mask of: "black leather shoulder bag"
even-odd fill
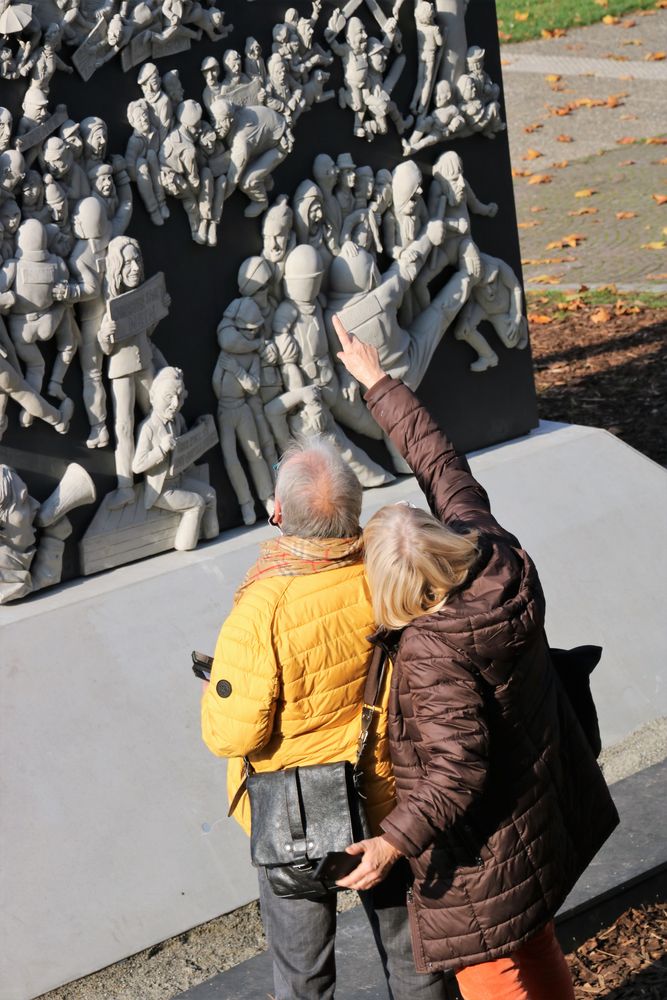
[[[384,650],[377,646],[373,650],[366,682],[357,757],[354,765],[348,761],[302,766],[271,772],[256,772],[246,757],[247,788],[251,809],[251,860],[255,867],[263,866],[275,894],[283,897],[320,899],[338,888],[312,877],[318,863],[328,852],[342,852],[349,844],[370,836],[360,788],[362,773],[360,766],[380,697],[386,659]]]

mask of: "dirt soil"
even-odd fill
[[[667,308],[652,308],[627,298],[619,298],[615,304],[603,306],[588,304],[579,296],[560,303],[542,296],[529,299],[529,317],[531,321],[531,344],[535,362],[535,375],[541,419],[581,424],[603,428],[662,465],[667,465]]]
[[[667,996],[667,906],[664,902],[627,910],[609,927],[599,932],[567,957],[574,980],[576,1000],[591,1000],[597,998],[608,1000],[664,1000]]]

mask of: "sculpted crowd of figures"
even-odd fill
[[[121,511],[132,510],[139,536],[167,519],[171,529],[149,550],[190,549],[219,533],[215,493],[197,460],[220,441],[224,464],[246,525],[256,521],[255,496],[271,514],[275,464],[293,436],[317,430],[331,435],[364,486],[380,485],[394,478],[347,436],[346,428],[378,440],[383,436],[362,402],[361,389],[339,364],[331,317],[336,311],[348,329],[378,347],[383,367],[416,388],[446,331],[472,347],[470,370],[480,373],[499,364],[499,355],[479,330],[487,319],[506,348],[523,348],[528,343],[519,282],[509,266],[475,246],[470,214],[494,216],[498,206],[481,202],[464,178],[461,158],[451,150],[438,157],[427,193],[418,164],[407,158],[392,171],[355,164],[350,153],[315,156],[311,176],[270,204],[271,174],[293,149],[295,121],[318,102],[334,98],[353,112],[353,132],[370,140],[393,125],[403,137],[403,153],[478,130],[492,138],[502,126],[497,88],[484,73],[482,49],[449,50],[432,3],[415,2],[419,64],[410,111],[399,111],[390,94],[406,64],[398,22],[401,0],[389,15],[370,3],[381,37],[370,39],[353,3],[333,12],[318,43],[319,1],[306,18],[291,8],[273,30],[272,52],[266,56],[255,39],[203,59],[200,101],[185,96],[178,70],[144,62],[137,75],[137,98],[126,108],[130,129],[124,155],[109,152],[107,123],[95,115],[74,122],[64,105],[51,106],[48,89],[55,71],[71,72],[60,46],[83,48],[105,26],[97,63],[144,38],[144,56],[181,51],[167,46],[205,34],[217,41],[229,34],[221,10],[190,1],[106,3],[91,15],[84,0],[64,0],[60,23],[40,26],[27,3],[3,4],[0,26],[9,43],[2,53],[1,73],[28,81],[18,122],[0,107],[0,441],[8,425],[7,408],[11,399],[26,430],[38,419],[67,435],[75,405],[62,386],[72,365],[89,428],[86,448],[114,450],[117,485],[97,513],[95,531],[106,538],[103,556],[88,560],[84,573],[139,557],[130,551],[110,556]],[[212,380],[218,416],[202,415],[188,431],[180,411],[187,394],[182,371],[164,358],[152,334],[171,306],[163,274],[145,275],[141,247],[129,234],[135,189],[154,225],[162,226],[176,200],[182,202],[194,242],[211,247],[220,239],[224,202],[238,190],[247,199],[246,217],[257,217],[257,253],[239,266],[238,295],[229,302],[215,332],[220,351]],[[95,499],[95,489],[81,466],[69,466],[65,501],[38,506],[14,469],[0,464],[0,604],[59,580],[69,510]],[[334,60],[342,62],[344,84],[337,92],[327,89]],[[57,535],[57,556],[45,573],[36,566]],[[398,472],[407,470],[387,442]]]

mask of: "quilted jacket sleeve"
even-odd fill
[[[224,623],[217,642],[210,682],[202,700],[202,736],[209,749],[218,756],[235,757],[247,755],[264,747],[271,738],[280,680],[271,634],[272,610],[252,586],[241,598]]]
[[[410,662],[410,670],[405,672],[405,681],[409,685],[413,719],[403,720],[408,729],[419,733],[418,739],[412,737],[417,760],[411,765],[421,767],[420,779],[413,782],[411,790],[381,823],[385,837],[407,857],[416,857],[432,844],[439,833],[465,821],[465,814],[481,795],[487,778],[489,739],[479,675],[462,652],[444,646],[441,636],[420,628],[417,635],[407,630],[401,643],[401,655]],[[398,779],[401,766],[400,753],[395,760],[395,772]]]
[[[438,425],[412,391],[400,381],[387,376],[366,393],[365,399],[373,417],[388,435],[412,468],[435,516],[445,523],[458,522],[472,522],[481,528],[499,528],[490,512],[489,500],[484,489],[474,478],[464,455],[459,454]]]

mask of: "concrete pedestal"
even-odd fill
[[[275,530],[267,526],[231,533],[193,553],[172,553],[65,587],[0,610],[1,813],[0,826],[0,999],[26,1000],[248,902],[257,895],[245,836],[226,815],[225,764],[210,755],[199,739],[199,686],[189,668],[190,649],[211,650],[238,583],[254,560],[258,543]],[[491,496],[497,518],[518,536],[537,562],[548,601],[548,633],[554,646],[599,642],[606,650],[592,681],[605,745],[614,744],[643,723],[667,714],[667,693],[664,678],[665,617],[660,598],[667,582],[659,536],[664,533],[667,472],[603,431],[547,423],[529,437],[477,454],[471,464]],[[365,494],[364,519],[384,503],[420,497],[413,479]]]

